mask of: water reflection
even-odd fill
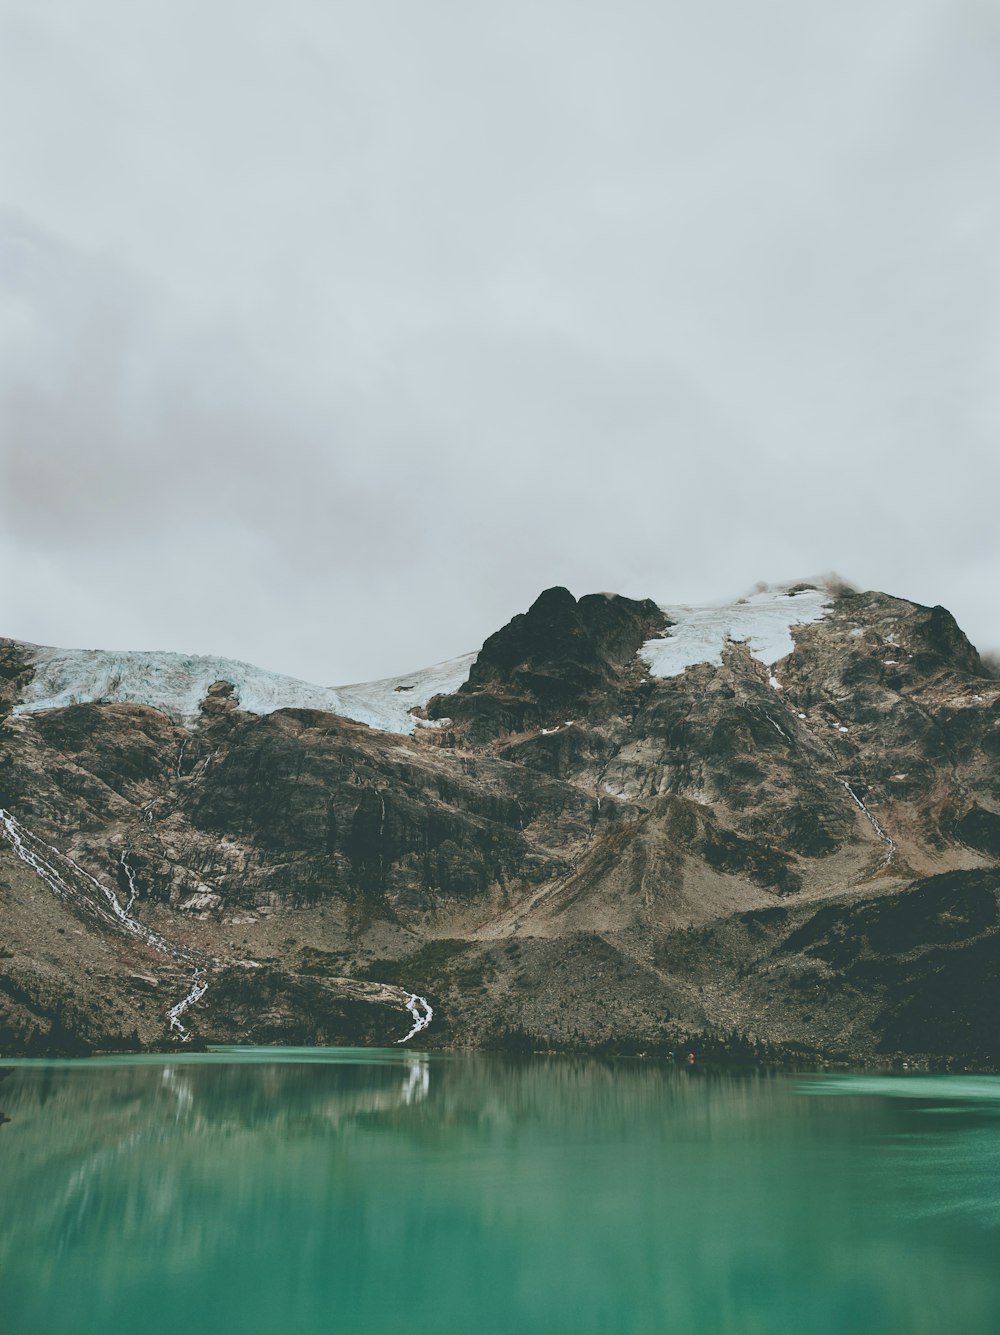
[[[407,1072],[403,1082],[401,1093],[402,1101],[407,1107],[426,1098],[430,1087],[430,1065],[427,1057],[414,1057],[407,1061]]]
[[[0,1130],[0,1247],[5,1335],[142,1328],[145,1335],[216,1330],[322,1332],[586,1332],[711,1332],[994,1333],[1000,1326],[993,1189],[999,1153],[987,1119],[926,1115],[949,1100],[933,1080],[917,1097],[877,1086],[754,1075],[716,1078],[640,1063],[368,1053],[271,1061],[243,1053],[212,1058],[23,1066],[3,1087],[11,1123]]]

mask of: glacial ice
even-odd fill
[[[675,677],[697,663],[721,664],[723,650],[731,642],[745,642],[752,656],[769,668],[791,653],[795,647],[791,633],[792,627],[823,619],[833,599],[826,589],[809,587],[791,593],[786,586],[758,592],[736,602],[702,606],[662,605],[662,610],[673,623],[663,637],[647,641],[638,652],[656,678]]]
[[[411,710],[424,708],[434,695],[452,693],[466,681],[477,654],[466,654],[402,676],[333,688],[317,685],[228,658],[153,651],[70,650],[24,645],[35,672],[14,712],[29,713],[81,703],[137,703],[159,709],[186,727],[195,724],[209,688],[218,681],[231,683],[242,711],[262,715],[286,708],[323,710],[383,731],[410,735],[419,727],[437,727],[441,724],[415,717]],[[704,606],[662,605],[673,624],[664,637],[647,641],[638,651],[654,677],[674,677],[696,663],[720,664],[727,643],[745,641],[752,655],[770,668],[793,650],[792,627],[824,618],[832,599],[826,588],[809,586],[792,593],[786,586],[758,592],[738,601]],[[778,691],[782,687],[772,673],[769,682]]]
[[[467,678],[476,654],[464,655],[403,676],[334,688],[319,686],[235,660],[212,656],[188,656],[172,652],[76,650],[29,646],[29,659],[36,671],[14,712],[29,713],[87,702],[144,704],[161,710],[184,726],[197,722],[201,703],[214,683],[222,681],[232,684],[242,710],[261,715],[285,708],[324,710],[390,733],[412,734],[418,726],[436,726],[416,718],[408,711],[425,706],[435,694],[454,692]]]

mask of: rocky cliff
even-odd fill
[[[502,1045],[660,1052],[691,1043],[705,1050],[821,1054],[855,1060],[893,1053],[992,1065],[1000,1059],[1000,687],[946,610],[831,585],[809,584],[759,592],[728,607],[688,608],[552,588],[469,658],[372,686],[325,691],[220,660],[64,653],[0,640],[0,1052],[124,1048],[185,1041],[390,1043],[413,1033],[419,1045]]]

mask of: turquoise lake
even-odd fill
[[[1,1064],[13,1070],[0,1087],[0,1229],[0,1329],[4,1335],[195,1335],[212,1332],[369,1335],[599,1335],[792,1335],[996,1335],[1000,1328],[1000,1077],[719,1074],[640,1062],[415,1054],[403,1051],[242,1049],[198,1055]]]

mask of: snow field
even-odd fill
[[[673,623],[664,637],[647,641],[638,652],[654,677],[663,678],[676,676],[698,663],[721,665],[723,651],[729,643],[745,642],[752,656],[769,668],[791,653],[795,647],[791,633],[792,627],[824,619],[833,600],[826,590],[809,587],[792,594],[785,587],[763,591],[732,603],[703,606],[662,605],[662,610]],[[772,673],[768,681],[776,690],[781,687]]]
[[[415,707],[424,707],[435,694],[453,692],[466,680],[476,654],[465,655],[401,677],[335,688],[318,686],[234,660],[211,656],[187,656],[171,652],[70,650],[31,646],[29,657],[36,671],[14,712],[27,713],[90,702],[144,704],[160,710],[184,726],[197,722],[201,703],[214,683],[222,681],[232,684],[241,709],[261,716],[283,708],[320,709],[389,732],[412,734],[418,726],[438,726],[415,718],[408,712]]]

